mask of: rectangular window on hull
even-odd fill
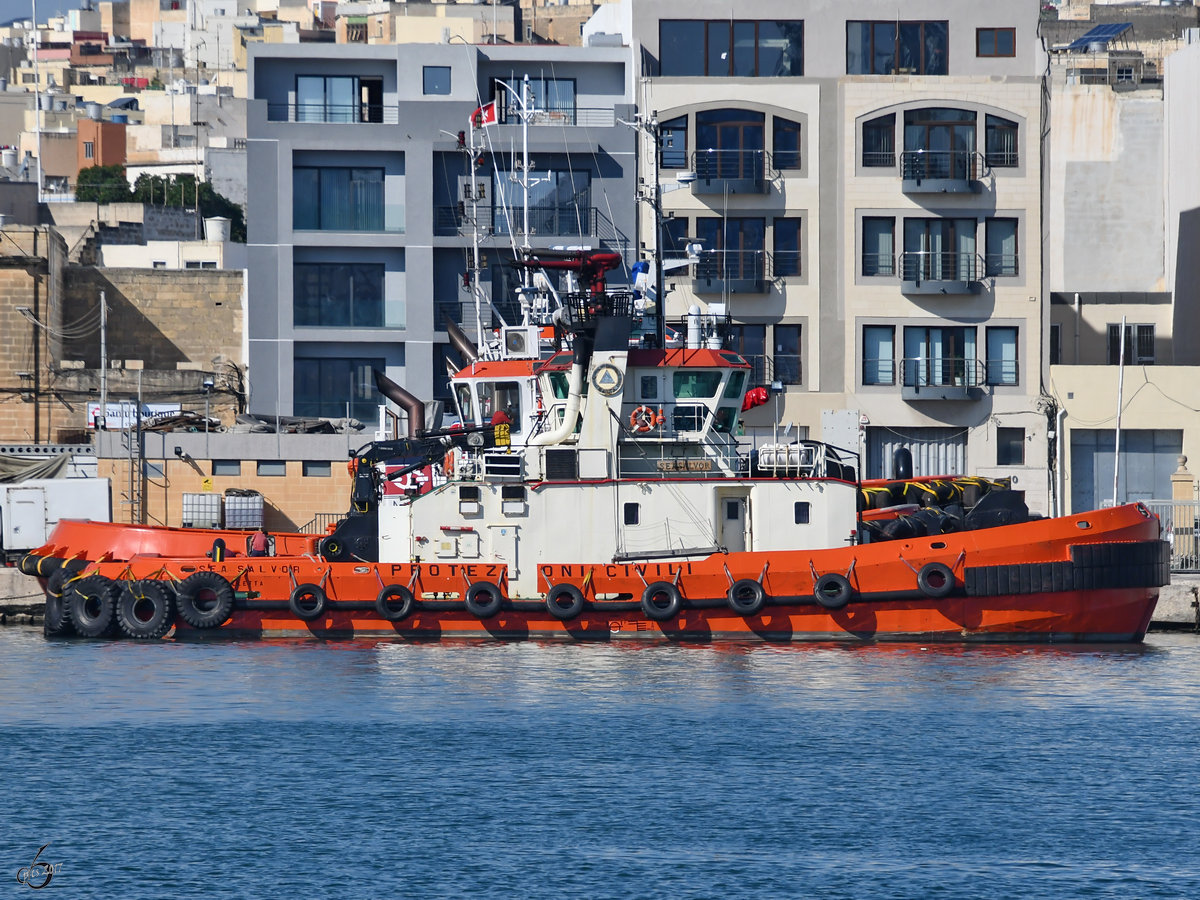
[[[638,525],[640,520],[640,513],[639,504],[635,503],[625,503],[623,507],[623,519],[624,525],[629,526]]]

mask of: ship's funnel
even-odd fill
[[[423,402],[414,395],[377,370],[373,371],[376,386],[380,393],[404,409],[408,417],[408,437],[416,437],[425,430],[425,408]]]

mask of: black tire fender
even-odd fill
[[[37,558],[34,574],[41,577],[48,577],[62,565],[64,561],[62,558],[48,556]]]
[[[931,562],[922,567],[918,573],[917,582],[919,590],[928,597],[938,599],[947,597],[954,591],[956,584],[953,573],[949,566],[939,562]]]
[[[218,627],[228,619],[233,607],[234,593],[232,586],[224,577],[214,572],[204,571],[191,574],[179,584],[177,591],[177,609],[180,616],[191,626],[198,629],[206,629]]]
[[[91,575],[72,583],[63,595],[65,610],[75,631],[83,637],[100,637],[108,633],[113,622],[115,602],[121,587],[103,575]]]
[[[141,640],[152,640],[161,638],[167,634],[174,623],[175,615],[173,594],[167,586],[160,581],[143,580],[124,583],[116,602],[115,617],[118,628],[128,637]]]
[[[26,575],[33,576],[38,575],[38,564],[41,558],[31,553],[22,556],[18,562],[18,568],[21,573]]]
[[[657,581],[649,584],[642,593],[641,604],[643,611],[647,617],[655,621],[667,621],[675,617],[682,608],[682,597],[678,588],[674,583],[666,581]]]
[[[547,592],[545,600],[547,611],[553,616],[564,621],[572,620],[580,615],[584,608],[585,600],[583,592],[576,586],[569,584],[560,584],[553,587]]]
[[[849,581],[845,576],[837,573],[828,573],[819,577],[814,588],[814,596],[818,604],[828,610],[838,610],[844,608],[849,602],[853,595],[853,590]]]
[[[731,586],[727,593],[727,602],[731,610],[743,616],[753,616],[761,612],[766,600],[766,592],[758,581],[751,579],[740,579]]]
[[[388,621],[395,622],[401,621],[412,614],[415,604],[415,598],[412,592],[407,587],[400,585],[391,585],[381,589],[375,601],[376,610],[380,617]]]
[[[292,613],[304,621],[310,621],[318,618],[325,613],[327,605],[327,597],[323,588],[316,584],[310,583],[303,583],[296,586],[290,594],[288,604]]]
[[[472,584],[468,587],[465,596],[465,605],[467,610],[480,619],[486,619],[496,614],[500,609],[503,598],[498,586],[490,582],[480,581]]]

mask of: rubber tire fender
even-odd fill
[[[34,574],[41,577],[48,577],[62,565],[64,560],[60,558],[47,556],[38,558],[35,568]]]
[[[848,604],[854,593],[849,580],[843,575],[836,573],[828,573],[819,577],[814,588],[814,596],[818,604],[827,610],[840,610]]]
[[[23,574],[33,576],[38,575],[38,564],[41,558],[31,553],[27,553],[21,557],[18,563],[18,570]]]
[[[289,608],[294,615],[305,621],[312,621],[324,615],[327,605],[327,596],[323,588],[316,584],[310,583],[300,583],[292,590],[288,602]]]
[[[585,601],[583,592],[576,586],[569,584],[560,584],[553,587],[547,592],[545,600],[547,611],[553,616],[564,621],[572,620],[580,615],[584,609]]]
[[[124,582],[116,602],[115,617],[118,629],[130,638],[141,640],[153,640],[161,638],[167,634],[174,623],[175,616],[173,592],[163,582],[151,580]],[[147,602],[150,606],[151,616],[144,620],[137,615]]]
[[[470,613],[481,619],[485,619],[495,615],[500,609],[503,598],[498,586],[490,582],[481,581],[470,584],[465,594],[465,606]]]
[[[641,604],[644,614],[652,620],[661,622],[670,620],[676,616],[682,608],[682,597],[678,588],[674,583],[666,581],[657,581],[649,584],[642,593]],[[657,602],[659,598],[665,598],[667,604],[661,605]]]
[[[760,613],[766,601],[766,594],[764,588],[758,581],[751,579],[739,579],[729,588],[726,599],[730,609],[739,614],[747,617],[756,615]]]
[[[377,614],[386,621],[397,622],[404,620],[412,614],[415,604],[415,597],[410,589],[401,585],[392,585],[382,588],[377,597],[375,603]],[[398,601],[398,607],[392,604]]]
[[[938,562],[931,562],[921,568],[917,577],[917,585],[921,592],[928,597],[935,599],[941,599],[947,597],[954,591],[956,584],[952,570],[946,564]]]
[[[91,575],[72,583],[64,594],[64,603],[67,614],[75,631],[83,637],[100,637],[108,633],[113,622],[115,602],[120,590],[119,585],[102,575]]]
[[[234,591],[229,582],[218,573],[206,571],[192,573],[180,583],[177,590],[177,610],[180,617],[191,626],[198,629],[208,629],[220,626],[229,618],[234,602]]]
[[[63,567],[53,573],[48,580],[46,588],[46,599],[43,616],[43,633],[47,637],[71,634],[74,630],[67,611],[64,593],[70,587],[65,584],[70,575]]]

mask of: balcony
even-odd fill
[[[777,381],[785,385],[802,385],[802,360],[800,354],[775,353],[770,355],[754,354],[749,355],[743,354],[743,358],[751,365],[750,385],[766,385]]]
[[[574,126],[592,128],[607,128],[616,126],[616,114],[614,108],[582,108],[566,105],[535,108],[531,113],[529,123],[530,127],[545,126]],[[498,125],[521,125],[521,115],[519,105],[514,104],[498,105]]]
[[[697,177],[691,184],[692,195],[733,194],[766,194],[768,184],[767,175],[771,168],[769,154],[764,150],[698,150],[693,155],[693,169]]]
[[[700,294],[766,293],[767,288],[766,272],[767,254],[761,250],[722,251],[718,250],[702,251],[696,264],[693,289]]]
[[[962,295],[978,293],[981,287],[981,277],[984,270],[980,256],[973,252],[948,252],[908,251],[901,255],[901,270],[902,292],[911,295]]]
[[[976,193],[982,190],[982,179],[991,171],[981,153],[973,151],[948,151],[919,149],[904,151],[901,156],[902,190],[906,193]]]
[[[975,358],[957,357],[919,357],[900,360],[902,375],[901,398],[905,400],[968,400],[977,398],[980,394],[979,388],[985,383],[986,374],[984,362]]]
[[[618,243],[624,240],[603,210],[591,207],[557,206],[530,208],[529,215],[531,236],[552,237],[590,237],[610,243]],[[521,207],[509,211],[482,205],[478,207],[478,227],[482,235],[523,235],[524,211]],[[470,206],[466,204],[434,207],[433,234],[442,237],[465,236],[472,234],[474,225]]]
[[[268,103],[267,108],[267,117],[269,122],[344,124],[368,123],[373,124],[398,124],[398,107],[373,104],[277,103]]]

